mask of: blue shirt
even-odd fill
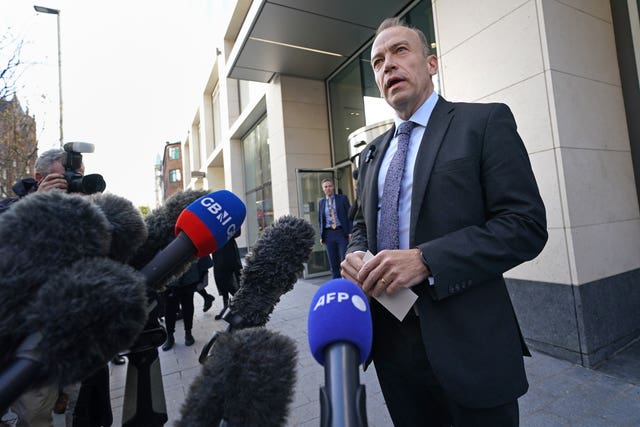
[[[434,90],[429,97],[416,111],[409,119],[418,125],[413,128],[411,134],[407,154],[404,173],[402,179],[399,200],[399,249],[409,249],[410,219],[414,167],[417,155],[426,127],[439,96]],[[397,132],[399,125],[404,121],[396,116],[394,120],[395,124],[396,133],[392,139],[382,161],[378,177],[378,216],[377,220],[378,228],[380,227],[380,210],[383,190],[387,171],[393,157],[397,150],[397,142],[398,144]]]

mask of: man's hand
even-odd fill
[[[384,292],[392,294],[402,287],[410,287],[423,282],[428,278],[431,273],[423,262],[419,249],[410,249],[406,250],[384,250],[362,265],[356,276],[356,281],[367,295],[379,296]]]
[[[364,263],[363,258],[365,253],[361,251],[347,254],[341,264],[341,273],[342,277],[355,283],[361,286],[361,284],[358,280],[358,274]]]
[[[64,175],[56,173],[51,173],[46,176],[39,182],[37,191],[48,191],[56,189],[67,191],[67,182]]]

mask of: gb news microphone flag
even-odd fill
[[[201,197],[189,205],[179,216],[175,226],[175,234],[178,235],[182,231],[187,235],[197,249],[197,256],[200,257],[215,252],[218,246],[222,246],[235,235],[246,216],[246,207],[236,195],[226,190],[221,190]]]

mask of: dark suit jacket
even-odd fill
[[[522,357],[528,355],[502,275],[506,271],[536,256],[543,248],[547,238],[545,211],[524,145],[517,132],[514,119],[507,105],[452,103],[439,98],[425,131],[415,164],[410,225],[410,247],[420,247],[435,281],[432,286],[425,282],[412,288],[419,296],[417,304],[425,349],[434,372],[449,396],[465,407],[493,407],[513,400],[525,393],[528,387]],[[377,177],[382,159],[394,132],[393,128],[369,144],[362,153],[358,191],[361,203],[355,219],[348,252],[368,249],[376,253],[378,198]],[[375,363],[375,346],[384,345],[384,338],[375,335],[376,312],[385,308],[372,303],[374,322],[374,344],[372,356]],[[373,145],[377,154],[368,164],[364,160]]]
[[[348,199],[345,195],[335,194],[336,213],[344,234],[346,238],[351,232],[352,225],[348,215],[350,207]],[[322,241],[325,241],[325,233],[326,217],[325,213],[326,197],[324,197],[318,201],[318,224],[320,236]]]

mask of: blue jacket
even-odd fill
[[[336,211],[338,220],[342,228],[343,235],[348,236],[351,232],[352,224],[348,216],[350,205],[347,197],[340,194],[334,194],[335,198]],[[324,197],[318,201],[318,221],[319,233],[322,241],[326,240],[324,234],[326,230],[325,226],[326,224],[326,214],[325,210],[326,202],[326,197]]]

